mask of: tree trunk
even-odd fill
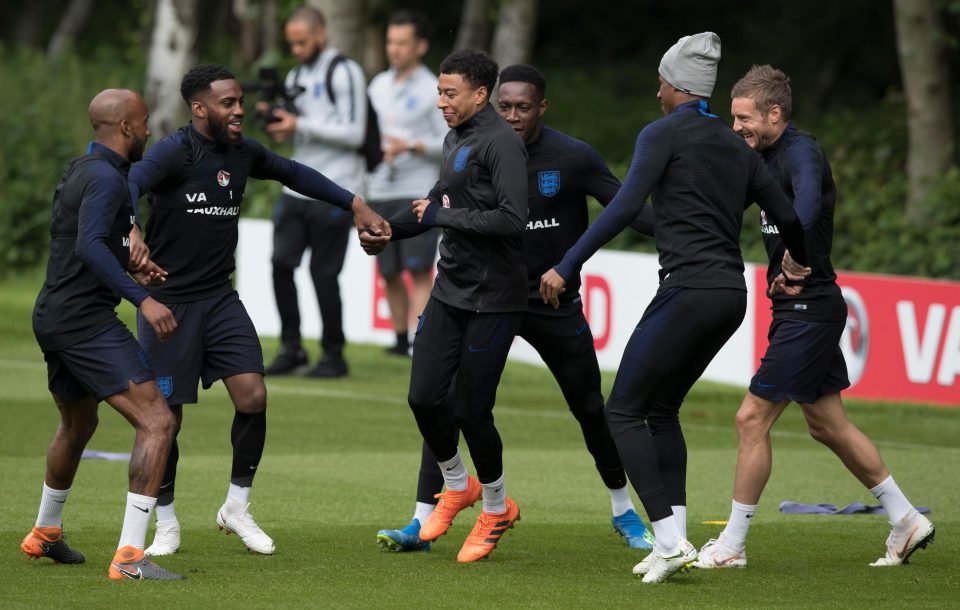
[[[14,37],[17,43],[33,47],[42,45],[41,38],[44,20],[44,14],[43,7],[37,2],[26,2],[19,11]]]
[[[928,215],[923,202],[935,183],[952,164],[954,152],[954,130],[950,100],[950,80],[944,45],[945,34],[933,0],[894,0],[898,52],[904,91],[907,102],[907,123],[909,138],[907,169],[909,192],[907,215],[915,223],[923,223]]]
[[[239,29],[238,35],[240,60],[244,67],[251,65],[259,55],[260,49],[260,36],[261,30],[260,26],[259,3],[254,0],[231,0],[231,11]]]
[[[366,0],[311,0],[309,4],[319,9],[325,17],[329,44],[338,49],[345,55],[362,63],[366,49],[365,41],[366,37]]]
[[[261,36],[262,46],[261,50],[263,55],[274,55],[277,51],[277,13],[276,0],[262,0]]]
[[[53,59],[59,56],[67,47],[73,43],[79,33],[85,28],[93,7],[93,0],[71,0],[49,42],[47,50],[47,58]]]
[[[455,50],[468,48],[484,50],[488,48],[489,35],[488,0],[464,0],[458,32],[454,46]]]
[[[151,127],[157,139],[174,132],[184,120],[185,108],[180,93],[180,82],[184,74],[191,66],[194,60],[194,48],[197,32],[197,12],[198,0],[158,0],[147,70],[146,97],[151,116]]]
[[[500,8],[497,25],[494,33],[492,45],[492,56],[502,68],[513,64],[529,62],[530,55],[532,48],[537,9],[537,0],[504,0]]]

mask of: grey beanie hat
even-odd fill
[[[673,87],[692,95],[709,98],[712,94],[716,80],[717,66],[721,53],[721,45],[719,37],[714,32],[704,32],[698,34],[682,37],[664,54],[659,66],[659,74]]]

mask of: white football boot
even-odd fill
[[[894,524],[886,542],[887,550],[885,555],[869,565],[876,567],[894,566],[908,563],[910,556],[918,549],[924,548],[934,540],[935,528],[931,521],[915,509],[911,509],[900,521]]]
[[[157,522],[153,544],[144,551],[145,556],[162,556],[171,555],[177,552],[180,547],[181,541],[181,530],[179,522],[175,519],[165,521]]]
[[[227,500],[219,510],[216,519],[218,526],[228,534],[236,533],[249,550],[262,554],[273,554],[275,550],[275,545],[273,541],[257,524],[248,511],[249,503],[244,504],[228,496]]]

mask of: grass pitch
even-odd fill
[[[960,550],[955,533],[960,526],[960,410],[849,401],[850,418],[876,442],[893,474],[915,504],[931,506],[937,541],[901,568],[871,569],[867,564],[883,554],[888,527],[884,517],[784,515],[777,511],[778,501],[876,503],[828,450],[808,438],[798,409],[790,408],[774,430],[774,470],[750,533],[747,570],[686,572],[661,585],[645,586],[629,572],[644,552],[628,548],[611,530],[608,497],[553,380],[544,368],[508,363],[495,412],[504,443],[507,488],[524,516],[488,560],[459,566],[454,557],[480,509],[468,509],[429,553],[399,554],[377,552],[376,530],[405,525],[412,513],[421,439],[405,402],[409,361],[382,355],[380,347],[349,346],[350,378],[326,382],[296,378],[269,380],[268,442],[252,496],[251,512],[277,543],[277,553],[269,558],[248,553],[236,537],[219,533],[214,520],[229,481],[231,405],[221,383],[201,395],[201,404],[185,407],[176,506],[183,529],[182,551],[157,563],[188,576],[182,583],[110,582],[105,574],[119,535],[126,489],[126,462],[83,461],[64,514],[70,543],[86,554],[88,563],[75,567],[25,559],[18,544],[35,520],[44,469],[45,451],[59,418],[46,389],[46,371],[30,330],[30,311],[41,280],[37,275],[0,282],[0,378],[3,424],[0,440],[0,607],[249,607],[612,608],[645,606],[726,608],[815,607],[956,607],[960,586]],[[736,452],[733,418],[744,390],[702,383],[690,394],[681,414],[689,450],[689,539],[699,546],[723,527],[702,522],[727,518]],[[134,440],[130,426],[104,403],[91,449],[127,453]],[[276,343],[265,341],[265,352],[272,357]],[[604,373],[605,390],[614,374]]]

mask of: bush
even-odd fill
[[[0,169],[0,275],[36,266],[45,259],[49,241],[48,226],[53,194],[67,162],[72,158],[83,154],[91,133],[86,110],[90,100],[98,91],[108,87],[139,88],[144,74],[143,67],[104,57],[82,61],[70,56],[51,64],[38,52],[26,49],[8,50],[0,46],[0,81],[5,84],[0,101],[0,156],[5,160]]]

